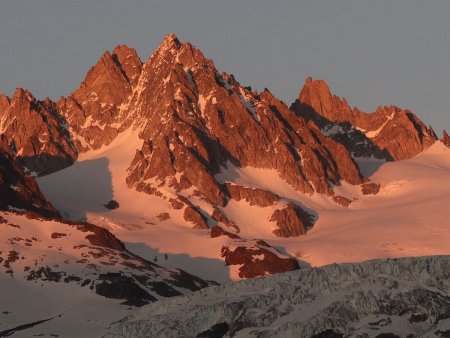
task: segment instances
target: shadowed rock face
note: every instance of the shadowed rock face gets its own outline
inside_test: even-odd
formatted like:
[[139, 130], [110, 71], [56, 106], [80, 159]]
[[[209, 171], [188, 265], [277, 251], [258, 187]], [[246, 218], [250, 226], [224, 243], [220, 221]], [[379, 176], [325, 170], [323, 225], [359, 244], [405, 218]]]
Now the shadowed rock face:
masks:
[[312, 120], [320, 127], [322, 132], [345, 146], [354, 156], [361, 157], [373, 156], [390, 160], [400, 160], [412, 157], [432, 145], [437, 138], [432, 128], [427, 128], [421, 120], [411, 112], [394, 106], [380, 107], [373, 113], [369, 114], [362, 112], [357, 108], [351, 108], [346, 100], [331, 94], [329, 87], [323, 80], [314, 80], [308, 78], [300, 92], [299, 97], [291, 107], [297, 114], [308, 120]]
[[34, 178], [25, 174], [20, 166], [15, 163], [13, 155], [10, 149], [5, 136], [1, 134], [0, 139], [0, 210], [7, 210], [13, 208], [33, 211], [49, 217], [59, 217], [59, 213], [45, 198], [41, 192]]

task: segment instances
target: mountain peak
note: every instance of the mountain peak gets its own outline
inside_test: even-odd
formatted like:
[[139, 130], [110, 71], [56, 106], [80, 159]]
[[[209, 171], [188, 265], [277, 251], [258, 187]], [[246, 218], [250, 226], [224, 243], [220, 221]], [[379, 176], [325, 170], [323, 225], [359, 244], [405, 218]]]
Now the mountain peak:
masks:
[[445, 129], [444, 128], [443, 133], [442, 141], [445, 145], [450, 146], [450, 137]]
[[325, 81], [320, 79], [314, 80], [309, 76], [306, 80], [304, 85], [300, 93], [300, 101], [308, 105], [318, 112], [322, 114], [326, 115], [331, 112], [332, 106], [332, 95], [330, 89], [328, 85]]
[[176, 35], [172, 33], [170, 33], [165, 36], [158, 49], [161, 50], [172, 50], [177, 49], [181, 47], [181, 43]]
[[117, 45], [113, 51], [112, 57], [125, 76], [130, 82], [133, 86], [137, 84], [138, 79], [142, 70], [142, 62], [137, 53], [135, 49], [127, 46], [128, 45]]
[[33, 96], [29, 90], [22, 88], [16, 88], [13, 95], [12, 99], [14, 100], [21, 99], [25, 99], [30, 102], [35, 100], [34, 96]]
[[[352, 109], [345, 99], [332, 94], [326, 82], [322, 80], [314, 80], [309, 76], [300, 92], [299, 97], [292, 105], [292, 109], [302, 116], [309, 120], [313, 120], [321, 129], [323, 134], [330, 136], [347, 147], [349, 151], [357, 156], [372, 156], [396, 160], [410, 158], [433, 144], [435, 140], [434, 131], [426, 126], [411, 111], [392, 106], [378, 106], [375, 112], [370, 114], [362, 112], [356, 108]], [[403, 130], [407, 130], [410, 136], [407, 141]], [[404, 138], [399, 142], [399, 137]]]

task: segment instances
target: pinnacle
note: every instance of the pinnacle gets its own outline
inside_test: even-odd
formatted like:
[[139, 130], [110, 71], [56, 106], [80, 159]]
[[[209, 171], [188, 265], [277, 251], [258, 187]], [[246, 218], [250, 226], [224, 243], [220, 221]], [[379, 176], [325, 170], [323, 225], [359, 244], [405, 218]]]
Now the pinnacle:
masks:
[[442, 140], [445, 145], [450, 146], [450, 138], [446, 130], [444, 128], [443, 133], [443, 135]]
[[115, 47], [112, 53], [113, 57], [115, 55], [123, 55], [125, 56], [129, 54], [130, 53], [137, 54], [134, 48], [132, 48], [124, 44], [120, 44]]
[[181, 44], [178, 38], [175, 34], [171, 33], [171, 34], [166, 35], [160, 45], [159, 49], [167, 50], [172, 49], [178, 49], [181, 45]]

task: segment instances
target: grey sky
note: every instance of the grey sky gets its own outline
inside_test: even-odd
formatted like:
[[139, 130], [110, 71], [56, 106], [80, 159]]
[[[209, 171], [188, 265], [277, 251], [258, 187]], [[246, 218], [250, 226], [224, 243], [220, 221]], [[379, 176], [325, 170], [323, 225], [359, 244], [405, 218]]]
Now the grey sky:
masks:
[[212, 59], [220, 70], [235, 74], [238, 81], [260, 90], [266, 87], [289, 104], [297, 97], [300, 88], [308, 75], [326, 80], [335, 94], [346, 97], [349, 103], [367, 111], [374, 111], [378, 104], [387, 105], [393, 104], [410, 109], [440, 132], [444, 128], [450, 129], [450, 0], [363, 0], [295, 1], [233, 0], [211, 1], [197, 0], [128, 1], [105, 0], [87, 1], [6, 0], [0, 2], [0, 91], [11, 95], [15, 87], [26, 87], [41, 100], [47, 96], [55, 99], [68, 94], [78, 86], [88, 70], [106, 49], [112, 50], [117, 44], [123, 43], [137, 49], [144, 62], [166, 34], [173, 32], [183, 41], [190, 41]]

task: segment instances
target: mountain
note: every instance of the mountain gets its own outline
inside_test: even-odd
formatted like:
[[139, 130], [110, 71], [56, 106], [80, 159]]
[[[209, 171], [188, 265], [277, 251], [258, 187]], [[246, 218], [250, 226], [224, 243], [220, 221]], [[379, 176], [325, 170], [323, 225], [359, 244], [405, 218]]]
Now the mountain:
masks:
[[[363, 179], [355, 164], [342, 146], [325, 137], [313, 126], [308, 126], [304, 120], [294, 115], [282, 101], [276, 99], [268, 90], [261, 93], [244, 88], [230, 75], [218, 72], [211, 60], [206, 59], [200, 51], [188, 43], [181, 44], [174, 35], [168, 35], [144, 66], [138, 89], [132, 97], [127, 110], [136, 114], [137, 121], [145, 121], [140, 135], [145, 143], [133, 160], [127, 180], [128, 184], [139, 190], [154, 193], [158, 190], [156, 184], [145, 183], [150, 180], [165, 181], [167, 186], [172, 187], [177, 191], [195, 186], [198, 191], [209, 203], [224, 206], [230, 195], [213, 176], [229, 163], [238, 166], [250, 166], [278, 170], [283, 178], [297, 189], [306, 193], [318, 192], [332, 194], [328, 181], [336, 185], [341, 179], [354, 184], [362, 183]], [[267, 154], [278, 154], [273, 157]]]
[[[364, 178], [344, 146], [323, 135], [314, 123], [307, 123], [267, 90], [260, 93], [241, 86], [232, 75], [219, 72], [211, 61], [189, 43], [182, 43], [173, 35], [168, 35], [143, 66], [133, 49], [120, 45], [112, 54], [106, 52], [89, 72], [81, 86], [66, 99], [58, 102], [60, 114], [68, 121], [70, 133], [82, 159], [90, 158], [89, 153], [114, 144], [128, 144], [127, 153], [136, 153], [126, 168], [122, 163], [125, 159], [106, 155], [109, 169], [120, 161], [120, 178], [126, 175], [127, 187], [114, 188], [115, 196], [108, 196], [120, 201], [130, 189], [156, 197], [162, 207], [158, 214], [167, 214], [166, 219], [177, 220], [176, 214], [182, 214], [181, 222], [197, 229], [206, 229], [218, 225], [235, 234], [240, 232], [243, 225], [237, 219], [233, 220], [225, 209], [235, 202], [247, 203], [256, 208], [264, 208], [271, 213], [262, 226], [271, 228], [272, 233], [279, 237], [300, 236], [312, 227], [316, 219], [315, 211], [304, 207], [300, 200], [292, 201], [267, 189], [237, 184], [232, 178], [220, 174], [229, 168], [252, 167], [278, 171], [282, 179], [299, 191], [308, 194], [320, 193], [328, 196], [335, 203], [347, 205], [352, 202], [335, 194], [332, 187], [344, 181], [357, 185], [371, 184], [369, 179]], [[248, 240], [248, 247], [252, 249], [254, 236], [241, 236], [242, 243]], [[56, 186], [50, 183], [47, 193], [51, 195]], [[275, 272], [268, 268], [259, 270], [262, 274]], [[278, 253], [274, 256], [289, 260], [289, 256]], [[134, 141], [122, 139], [123, 135], [132, 135]], [[227, 252], [225, 243], [217, 252]], [[285, 266], [291, 269], [297, 266], [292, 262]], [[72, 200], [64, 204], [77, 204]], [[42, 183], [51, 180], [43, 177]]]
[[[71, 94], [55, 103], [48, 100], [46, 105], [52, 108], [55, 130], [62, 130], [73, 152], [65, 164], [73, 162], [71, 166], [47, 176], [43, 170], [38, 181], [45, 194], [68, 219], [85, 220], [108, 228], [130, 245], [144, 244], [139, 250], [141, 255], [158, 256], [158, 250], [167, 250], [224, 261], [232, 268], [234, 278], [279, 272], [270, 259], [282, 259], [285, 271], [298, 268], [294, 252], [286, 252], [280, 239], [305, 235], [324, 222], [329, 212], [359, 205], [384, 189], [379, 183], [385, 178], [372, 178], [373, 168], [382, 164], [361, 162], [371, 156], [392, 160], [408, 158], [430, 147], [436, 140], [435, 134], [410, 112], [393, 107], [381, 108], [371, 115], [350, 108], [345, 100], [332, 95], [325, 81], [307, 79], [298, 99], [290, 109], [267, 90], [260, 93], [240, 85], [232, 75], [218, 72], [213, 62], [190, 43], [181, 43], [175, 35], [169, 34], [146, 62], [142, 63], [134, 49], [122, 45], [104, 53], [87, 74], [82, 84]], [[180, 228], [182, 233], [181, 240], [192, 237], [202, 251], [206, 245], [208, 253], [199, 253], [195, 247], [169, 244], [170, 229]], [[50, 167], [62, 169], [60, 161], [67, 157], [61, 151]], [[207, 272], [200, 266], [189, 271], [208, 279]], [[111, 210], [103, 207], [111, 201], [118, 203], [119, 209]], [[42, 132], [35, 127], [30, 133], [39, 140]], [[13, 147], [19, 134], [13, 134], [8, 140]], [[152, 229], [149, 225], [171, 224], [161, 229]], [[35, 105], [45, 106], [34, 98]]]
[[330, 337], [335, 338], [344, 337], [447, 337], [450, 333], [448, 323], [450, 317], [449, 276], [450, 260], [449, 256], [428, 257], [372, 261], [356, 264], [332, 265], [281, 274], [271, 277], [243, 281], [229, 285], [213, 287], [176, 299], [166, 299], [141, 308], [114, 324], [109, 330], [107, 337], [131, 336], [136, 337], [156, 336], [161, 337], [311, 337], [315, 338]]
[[[107, 324], [128, 314], [130, 305], [138, 306], [166, 297], [188, 293], [210, 285], [298, 270], [314, 271], [308, 267], [381, 258], [449, 254], [448, 204], [450, 193], [450, 143], [447, 133], [439, 143], [435, 132], [410, 112], [396, 107], [384, 107], [369, 115], [349, 106], [345, 100], [332, 95], [325, 81], [307, 79], [298, 99], [290, 108], [266, 89], [260, 92], [240, 84], [233, 75], [217, 70], [213, 62], [191, 43], [181, 43], [174, 34], [166, 36], [157, 50], [143, 63], [133, 48], [121, 45], [103, 54], [74, 92], [56, 101], [35, 99], [27, 90], [17, 89], [12, 98], [0, 95], [0, 216], [1, 266], [0, 277], [9, 298], [4, 303], [12, 309], [0, 309], [0, 336], [16, 332], [26, 332], [70, 335], [64, 328], [78, 329], [74, 323], [82, 323], [88, 328], [84, 335], [102, 335]], [[203, 328], [204, 336], [226, 327], [219, 322]], [[30, 297], [42, 300], [26, 310], [21, 309]]]
[[309, 77], [300, 92], [299, 98], [290, 106], [296, 113], [308, 120], [312, 120], [320, 127], [322, 132], [345, 146], [354, 157], [368, 157], [372, 156], [389, 160], [399, 160], [411, 158], [429, 147], [436, 141], [437, 137], [432, 128], [427, 128], [421, 120], [410, 111], [393, 106], [378, 107], [374, 113], [365, 113], [356, 108], [351, 109], [345, 98], [343, 99], [331, 94], [329, 87], [324, 80], [314, 80]]

